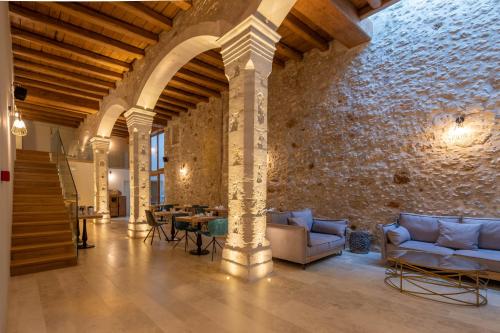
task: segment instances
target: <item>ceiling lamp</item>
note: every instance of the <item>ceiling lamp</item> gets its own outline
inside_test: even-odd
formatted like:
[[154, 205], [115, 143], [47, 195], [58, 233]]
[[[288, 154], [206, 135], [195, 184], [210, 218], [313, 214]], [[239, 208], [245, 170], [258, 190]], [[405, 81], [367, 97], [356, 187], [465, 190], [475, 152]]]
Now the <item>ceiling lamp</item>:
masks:
[[16, 110], [14, 114], [14, 120], [13, 125], [11, 130], [12, 134], [16, 135], [17, 136], [26, 136], [27, 134], [27, 129], [25, 123], [21, 118], [19, 112]]

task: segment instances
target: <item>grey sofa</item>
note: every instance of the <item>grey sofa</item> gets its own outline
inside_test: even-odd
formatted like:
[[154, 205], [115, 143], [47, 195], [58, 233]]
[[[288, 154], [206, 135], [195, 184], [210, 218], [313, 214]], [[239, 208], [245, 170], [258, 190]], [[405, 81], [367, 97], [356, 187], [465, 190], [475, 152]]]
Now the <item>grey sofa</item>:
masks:
[[[273, 257], [301, 264], [304, 269], [308, 264], [321, 258], [335, 254], [341, 254], [345, 246], [346, 238], [346, 231], [348, 224], [348, 220], [335, 220], [314, 218], [310, 209], [299, 211], [273, 212], [267, 213], [267, 222], [266, 235], [271, 244]], [[293, 225], [290, 219], [299, 216], [304, 220], [308, 220], [309, 226]]]
[[[417, 250], [446, 255], [453, 255], [462, 256], [479, 262], [485, 265], [488, 271], [487, 274], [490, 279], [500, 280], [500, 218], [484, 218], [453, 216], [439, 216], [404, 213], [401, 212], [396, 222], [391, 224], [379, 224], [378, 227], [379, 238], [381, 242], [381, 259], [385, 262], [390, 251], [399, 249], [408, 250]], [[478, 249], [474, 250], [457, 250], [450, 248], [437, 245], [436, 242], [439, 236], [438, 220], [447, 222], [471, 224], [481, 224], [479, 234]], [[411, 239], [397, 245], [392, 244], [387, 235], [390, 230], [398, 228], [399, 226], [403, 226], [408, 230]]]

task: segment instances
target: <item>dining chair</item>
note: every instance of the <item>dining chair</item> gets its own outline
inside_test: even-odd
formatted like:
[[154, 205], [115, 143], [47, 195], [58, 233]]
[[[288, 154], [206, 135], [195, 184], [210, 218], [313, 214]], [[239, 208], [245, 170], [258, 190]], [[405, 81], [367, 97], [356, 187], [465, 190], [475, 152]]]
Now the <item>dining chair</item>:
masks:
[[156, 221], [156, 220], [153, 214], [150, 210], [146, 210], [146, 216], [148, 225], [152, 227], [151, 228], [146, 236], [143, 241], [144, 242], [145, 242], [151, 233], [152, 231], [153, 233], [151, 237], [151, 242], [150, 244], [152, 245], [154, 239], [155, 231], [157, 231], [159, 239], [161, 240], [160, 231], [161, 230], [165, 237], [167, 241], [169, 240], [165, 232], [162, 227], [165, 223]]
[[216, 237], [226, 237], [228, 233], [228, 222], [227, 218], [219, 218], [221, 219], [216, 219], [208, 222], [208, 231], [202, 233], [205, 235], [212, 238], [205, 248], [205, 250], [212, 245], [212, 256], [211, 260], [213, 261], [214, 254], [216, 251], [217, 245], [221, 249], [223, 248], [221, 244], [217, 241]]
[[[189, 232], [198, 232], [197, 228], [193, 227], [190, 222], [181, 222], [176, 220], [176, 217], [184, 216], [188, 216], [188, 214], [177, 214], [172, 216], [172, 223], [174, 223], [174, 226], [176, 230], [174, 238], [177, 242], [173, 247], [174, 250], [180, 242], [184, 239], [184, 249], [186, 253], [188, 246], [189, 239], [191, 242], [195, 243], [195, 241], [189, 234]], [[184, 233], [181, 238], [177, 239], [177, 235], [180, 231]]]

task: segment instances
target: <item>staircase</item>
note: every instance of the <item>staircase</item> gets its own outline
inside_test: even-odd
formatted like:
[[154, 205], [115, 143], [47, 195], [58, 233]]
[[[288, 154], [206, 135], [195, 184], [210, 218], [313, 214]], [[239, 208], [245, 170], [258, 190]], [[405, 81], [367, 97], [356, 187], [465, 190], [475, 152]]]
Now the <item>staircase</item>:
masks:
[[72, 233], [69, 215], [64, 202], [56, 164], [50, 162], [49, 153], [36, 151], [22, 150], [17, 150], [14, 173], [14, 190], [11, 259], [11, 276], [76, 265], [77, 259], [76, 249], [72, 239]]

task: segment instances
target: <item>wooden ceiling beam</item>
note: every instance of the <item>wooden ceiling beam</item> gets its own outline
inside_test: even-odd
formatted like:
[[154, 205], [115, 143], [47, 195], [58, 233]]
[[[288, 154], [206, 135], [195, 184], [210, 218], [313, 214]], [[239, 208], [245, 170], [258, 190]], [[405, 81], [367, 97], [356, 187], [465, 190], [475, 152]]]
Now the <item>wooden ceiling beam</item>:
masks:
[[192, 93], [198, 94], [204, 96], [208, 96], [220, 97], [220, 92], [192, 82], [180, 78], [176, 78], [175, 75], [169, 82], [167, 86], [169, 86]]
[[182, 112], [187, 112], [188, 110], [187, 108], [172, 104], [164, 102], [160, 100], [158, 100], [156, 106], [161, 107], [161, 108], [171, 110], [179, 113]]
[[31, 42], [41, 46], [63, 52], [67, 52], [77, 57], [103, 65], [119, 71], [128, 70], [132, 70], [132, 65], [128, 63], [112, 58], [81, 48], [69, 44], [27, 31], [15, 27], [11, 27], [11, 32], [13, 39]]
[[108, 94], [108, 89], [96, 87], [94, 86], [85, 84], [70, 80], [62, 79], [58, 77], [39, 73], [19, 68], [15, 68], [15, 75], [19, 77], [41, 81], [46, 82], [50, 82], [50, 84], [57, 85], [63, 87], [70, 87], [73, 89], [79, 90], [83, 92], [87, 92], [93, 94], [104, 96]]
[[195, 58], [186, 64], [183, 68], [205, 75], [223, 82], [227, 82], [227, 79], [224, 73], [224, 70], [201, 61]]
[[60, 119], [60, 118], [41, 115], [39, 113], [25, 112], [27, 113], [22, 113], [22, 118], [27, 119], [25, 120], [37, 121], [54, 124], [60, 125], [64, 126], [77, 128], [79, 126], [79, 122], [75, 121], [68, 121]]
[[366, 5], [366, 6], [358, 10], [358, 15], [360, 19], [364, 19], [388, 7], [400, 1], [398, 0], [383, 0], [379, 1], [381, 2], [380, 6], [379, 6], [375, 8], [370, 5]]
[[51, 112], [43, 112], [39, 110], [35, 109], [27, 108], [21, 106], [21, 107], [16, 108], [21, 111], [22, 114], [28, 112], [34, 114], [40, 114], [41, 116], [45, 116], [56, 117], [63, 120], [73, 121], [77, 121], [79, 122], [83, 121], [86, 117], [77, 116], [73, 116], [70, 114], [62, 114]]
[[115, 83], [98, 79], [91, 77], [78, 74], [72, 72], [41, 64], [29, 62], [22, 59], [16, 57], [14, 60], [14, 66], [20, 68], [26, 69], [39, 72], [45, 74], [56, 76], [62, 78], [79, 82], [91, 85], [98, 87], [107, 88], [115, 88]]
[[197, 84], [199, 84], [208, 87], [212, 89], [221, 91], [228, 88], [228, 84], [226, 80], [225, 82], [216, 80], [210, 77], [205, 76], [184, 68], [181, 68], [174, 76]]
[[54, 55], [47, 53], [24, 47], [19, 45], [13, 44], [12, 46], [12, 50], [15, 55], [20, 55], [32, 59], [41, 61], [57, 66], [69, 68], [71, 70], [77, 70], [96, 75], [101, 76], [107, 79], [116, 80], [120, 80], [123, 78], [122, 74], [107, 70], [91, 65], [66, 58]]
[[174, 111], [162, 108], [157, 105], [156, 107], [155, 105], [154, 111], [160, 114], [166, 115], [169, 116], [177, 116], [181, 113]]
[[58, 9], [78, 19], [82, 19], [87, 22], [106, 28], [112, 31], [118, 32], [150, 44], [158, 43], [158, 36], [154, 33], [136, 26], [107, 15], [78, 3], [66, 2], [47, 2], [45, 4], [52, 8]]
[[37, 88], [31, 88], [28, 92], [26, 100], [27, 102], [36, 104], [38, 103], [43, 104], [48, 106], [52, 106], [74, 110], [77, 110], [89, 113], [90, 114], [96, 113], [99, 109], [99, 102], [93, 101], [66, 95], [60, 93], [56, 93], [44, 90]]
[[103, 96], [86, 92], [84, 92], [74, 89], [63, 86], [56, 85], [48, 82], [44, 82], [18, 76], [15, 76], [15, 83], [29, 89], [29, 88], [33, 87], [55, 92], [60, 92], [72, 96], [80, 97], [97, 101], [101, 100]]
[[298, 0], [294, 6], [294, 10], [296, 10], [323, 29], [324, 31], [347, 47], [351, 48], [371, 40], [371, 36], [360, 24], [360, 20], [357, 9], [350, 0]]
[[27, 102], [16, 100], [16, 106], [35, 110], [42, 112], [61, 114], [70, 114], [76, 116], [74, 117], [79, 116], [83, 118], [85, 118], [88, 114], [88, 112], [78, 110], [62, 108], [59, 107], [49, 106], [39, 104], [35, 104]]
[[169, 18], [157, 12], [151, 8], [139, 2], [134, 2], [130, 1], [128, 2], [114, 2], [113, 4], [145, 20], [167, 31], [171, 29], [173, 25], [172, 19]]
[[161, 96], [160, 94], [159, 100], [160, 100], [167, 103], [172, 104], [189, 109], [197, 108], [196, 107], [196, 103], [186, 102], [188, 101], [178, 99], [173, 97], [162, 94]]
[[222, 58], [222, 57], [219, 52], [213, 50], [209, 50], [196, 56], [195, 58], [201, 61], [224, 70], [224, 64]]
[[179, 8], [185, 11], [191, 8], [192, 6], [192, 5], [191, 1], [183, 1], [177, 0], [175, 1], [170, 1], [171, 4], [173, 4]]
[[9, 11], [12, 16], [28, 20], [32, 22], [42, 24], [54, 29], [88, 42], [94, 43], [106, 48], [123, 53], [136, 58], [142, 58], [145, 54], [144, 50], [108, 37], [69, 23], [61, 21], [57, 19], [23, 7], [9, 2]]
[[182, 90], [167, 86], [163, 91], [166, 95], [172, 97], [192, 103], [196, 104], [200, 102], [208, 102], [208, 97], [199, 95], [197, 94], [190, 93]]
[[279, 43], [276, 43], [276, 51], [286, 57], [286, 58], [295, 60], [299, 61], [303, 59], [303, 56], [301, 52], [281, 42], [277, 42]]
[[304, 23], [291, 13], [290, 12], [282, 23], [282, 25], [294, 33], [303, 40], [312, 46], [321, 50], [322, 51], [327, 51], [329, 46], [328, 43], [329, 42], [324, 39], [316, 32]]

